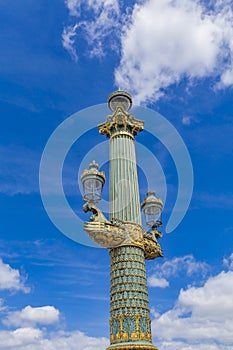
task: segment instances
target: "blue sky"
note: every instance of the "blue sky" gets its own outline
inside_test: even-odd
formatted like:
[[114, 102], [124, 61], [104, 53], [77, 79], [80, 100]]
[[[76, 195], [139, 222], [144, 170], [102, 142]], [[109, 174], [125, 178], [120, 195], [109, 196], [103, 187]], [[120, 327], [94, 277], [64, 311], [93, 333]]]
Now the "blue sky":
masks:
[[[176, 166], [166, 147], [146, 131], [137, 136], [137, 141], [153, 153], [163, 170], [166, 181], [167, 196], [164, 211], [164, 236], [160, 241], [165, 257], [147, 263], [147, 268], [154, 343], [162, 350], [178, 349], [185, 350], [230, 350], [233, 346], [233, 225], [232, 218], [233, 196], [232, 182], [233, 126], [233, 16], [232, 1], [162, 0], [133, 1], [93, 0], [67, 0], [47, 1], [24, 0], [13, 2], [0, 1], [1, 45], [0, 66], [0, 103], [2, 127], [0, 133], [0, 201], [1, 205], [0, 268], [0, 349], [39, 350], [43, 349], [80, 350], [104, 349], [108, 346], [109, 292], [109, 258], [107, 250], [88, 247], [70, 240], [57, 229], [50, 220], [43, 206], [39, 189], [39, 165], [44, 148], [52, 132], [71, 115], [85, 108], [106, 102], [108, 95], [119, 87], [131, 93], [136, 104], [149, 108], [160, 113], [176, 128], [189, 150], [194, 173], [194, 189], [189, 209], [180, 225], [170, 234], [165, 234], [165, 228], [176, 200], [178, 184]], [[63, 185], [67, 200], [72, 208], [82, 219], [87, 218], [81, 211], [82, 202], [76, 175], [85, 164], [86, 154], [105, 139], [96, 128], [87, 132], [71, 148], [65, 160], [63, 172]], [[143, 166], [139, 171], [140, 195], [143, 200], [150, 175], [143, 173]], [[108, 194], [108, 180], [103, 195], [106, 201]], [[98, 115], [95, 120], [105, 120], [107, 115]], [[108, 176], [108, 163], [102, 165]]]

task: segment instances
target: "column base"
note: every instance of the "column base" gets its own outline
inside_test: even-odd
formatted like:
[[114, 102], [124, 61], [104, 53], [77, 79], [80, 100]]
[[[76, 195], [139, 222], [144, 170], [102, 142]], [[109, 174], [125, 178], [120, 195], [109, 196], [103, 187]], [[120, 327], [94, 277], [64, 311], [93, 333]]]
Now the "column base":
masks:
[[159, 349], [155, 346], [151, 344], [147, 344], [133, 343], [125, 343], [121, 344], [117, 344], [109, 346], [106, 350], [157, 350]]

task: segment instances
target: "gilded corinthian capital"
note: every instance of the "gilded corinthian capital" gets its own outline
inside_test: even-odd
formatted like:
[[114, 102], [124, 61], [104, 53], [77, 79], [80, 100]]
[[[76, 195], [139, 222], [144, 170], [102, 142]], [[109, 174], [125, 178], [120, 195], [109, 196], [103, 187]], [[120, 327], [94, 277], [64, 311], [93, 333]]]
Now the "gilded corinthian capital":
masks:
[[100, 134], [106, 134], [107, 137], [110, 137], [116, 133], [121, 132], [128, 133], [133, 136], [136, 136], [138, 132], [142, 131], [144, 128], [144, 121], [139, 120], [134, 117], [133, 114], [131, 114], [124, 110], [123, 107], [119, 106], [112, 115], [109, 115], [104, 123], [98, 125], [99, 130]]
[[114, 92], [109, 96], [108, 100], [108, 104], [109, 108], [113, 111], [113, 114], [109, 115], [104, 123], [98, 125], [100, 134], [106, 134], [107, 137], [110, 137], [115, 134], [119, 132], [125, 133], [129, 133], [132, 137], [136, 135], [140, 131], [144, 130], [144, 121], [136, 119], [132, 114], [128, 112], [132, 105], [132, 100], [131, 96], [127, 92], [118, 90]]

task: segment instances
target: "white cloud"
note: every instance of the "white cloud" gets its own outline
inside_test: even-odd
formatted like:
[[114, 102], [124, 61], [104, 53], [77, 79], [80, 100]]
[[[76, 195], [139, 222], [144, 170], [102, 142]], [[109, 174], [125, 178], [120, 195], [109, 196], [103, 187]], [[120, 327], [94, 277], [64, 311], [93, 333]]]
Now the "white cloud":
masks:
[[[221, 345], [217, 344], [213, 344], [207, 343], [209, 344], [201, 343], [203, 344], [198, 343], [198, 345], [196, 344], [193, 345], [185, 343], [181, 341], [165, 341], [161, 343], [159, 343], [159, 349], [162, 350], [198, 350], [232, 350], [232, 347], [230, 346]], [[154, 343], [157, 345], [158, 345], [158, 343]]]
[[39, 329], [27, 328], [20, 328], [13, 331], [0, 331], [0, 349], [5, 349], [3, 350], [10, 349], [30, 349], [30, 347], [35, 349], [36, 344], [38, 343], [42, 335], [42, 333]]
[[182, 118], [182, 124], [185, 125], [190, 125], [191, 123], [191, 117], [185, 116]]
[[169, 286], [168, 278], [175, 277], [179, 274], [184, 274], [188, 276], [193, 276], [191, 275], [197, 274], [205, 276], [208, 270], [208, 266], [206, 263], [197, 261], [192, 255], [187, 255], [182, 257], [176, 257], [170, 260], [165, 260], [165, 262], [158, 266], [157, 264], [155, 272], [148, 278], [148, 285], [151, 287], [159, 287], [164, 288]]
[[68, 9], [69, 9], [70, 15], [74, 16], [78, 16], [80, 15], [80, 11], [81, 1], [83, 0], [65, 0], [65, 3]]
[[77, 22], [72, 26], [65, 27], [62, 36], [62, 42], [64, 47], [70, 54], [74, 61], [77, 61], [77, 55], [75, 47], [75, 38], [77, 35], [77, 29], [79, 28], [80, 35], [84, 37], [88, 45], [89, 55], [92, 57], [96, 56], [101, 57], [105, 55], [105, 46], [108, 46], [108, 50], [115, 46], [114, 39], [119, 28], [119, 18], [120, 12], [118, 0], [66, 0], [65, 3], [70, 12], [70, 15], [80, 19], [80, 16], [84, 14], [87, 19]]
[[76, 40], [81, 37], [87, 42], [87, 50], [90, 57], [102, 57], [113, 48], [119, 55], [121, 46], [120, 63], [115, 72], [115, 83], [133, 94], [135, 103], [147, 102], [156, 100], [163, 95], [164, 91], [168, 86], [178, 83], [185, 77], [190, 84], [194, 79], [210, 77], [217, 80], [215, 85], [216, 89], [220, 89], [233, 86], [233, 12], [231, 0], [215, 0], [212, 7], [198, 0], [150, 0], [136, 2], [131, 11], [127, 8], [124, 13], [119, 0], [64, 0], [74, 25], [65, 26], [62, 35], [62, 42], [64, 47], [69, 53], [74, 61], [78, 60]]
[[81, 8], [84, 12], [85, 11], [89, 10], [94, 12], [94, 14], [101, 15], [108, 15], [109, 18], [115, 13], [119, 14], [119, 4], [118, 0], [65, 0], [65, 3], [70, 12], [70, 15], [78, 17], [80, 17], [82, 13], [81, 12]]
[[6, 310], [7, 308], [8, 307], [4, 305], [4, 301], [1, 297], [0, 299], [0, 312]]
[[47, 334], [38, 329], [32, 328], [20, 328], [13, 331], [0, 331], [0, 349], [7, 350], [7, 349], [28, 350], [42, 350], [46, 349], [51, 350], [102, 350], [106, 348], [109, 344], [108, 339], [104, 338], [98, 338], [90, 337], [81, 332], [77, 331], [69, 332], [62, 332], [62, 331], [55, 333]]
[[122, 52], [120, 64], [115, 72], [115, 79], [117, 84], [135, 95], [135, 103], [157, 99], [163, 94], [163, 90], [169, 86], [178, 82], [185, 77], [192, 81], [192, 79], [210, 77], [220, 77], [219, 88], [233, 85], [232, 65], [233, 59], [233, 12], [230, 0], [225, 1], [217, 0], [213, 10], [206, 8], [204, 4], [197, 0], [149, 0], [135, 6], [130, 20], [126, 25], [121, 38]]
[[75, 48], [73, 47], [75, 40], [75, 38], [77, 34], [76, 32], [78, 28], [78, 26], [76, 23], [74, 26], [70, 26], [66, 27], [63, 29], [62, 38], [62, 42], [63, 46], [69, 53], [75, 62], [79, 61], [78, 60], [78, 57]]
[[232, 296], [233, 284], [233, 270], [226, 272], [222, 272], [216, 276], [209, 278], [202, 288], [189, 287], [187, 290], [181, 290], [177, 301], [174, 308], [161, 315], [156, 319], [152, 321], [152, 327], [154, 335], [159, 339], [159, 348], [163, 350], [177, 347], [182, 350], [189, 349], [224, 349], [232, 349], [233, 343], [233, 300]]
[[228, 258], [224, 258], [223, 260], [223, 264], [226, 266], [227, 266], [228, 269], [233, 270], [233, 252]]
[[30, 288], [25, 286], [25, 277], [23, 277], [17, 269], [13, 269], [10, 265], [6, 264], [0, 259], [0, 290], [1, 290], [24, 291], [22, 292], [26, 293], [30, 292]]
[[165, 288], [169, 286], [169, 282], [164, 278], [158, 278], [154, 276], [152, 276], [148, 278], [148, 286], [152, 287], [156, 287]]
[[233, 68], [230, 68], [223, 72], [223, 73], [221, 77], [220, 83], [216, 86], [219, 88], [221, 88], [233, 85]]
[[36, 307], [34, 308], [29, 305], [20, 311], [10, 312], [8, 313], [7, 317], [3, 322], [4, 324], [8, 326], [13, 326], [11, 325], [23, 327], [33, 326], [37, 324], [44, 325], [48, 325], [53, 324], [59, 321], [59, 310], [58, 310], [52, 306], [48, 306]]

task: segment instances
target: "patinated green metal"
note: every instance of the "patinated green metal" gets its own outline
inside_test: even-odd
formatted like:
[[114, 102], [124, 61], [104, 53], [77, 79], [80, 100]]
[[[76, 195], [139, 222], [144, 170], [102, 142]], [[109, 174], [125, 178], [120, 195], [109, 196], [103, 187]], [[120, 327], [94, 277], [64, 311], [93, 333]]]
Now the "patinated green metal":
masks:
[[151, 325], [145, 264], [145, 259], [153, 259], [163, 255], [157, 240], [161, 233], [146, 232], [141, 225], [140, 203], [134, 138], [137, 133], [143, 130], [144, 122], [136, 119], [133, 115], [128, 112], [132, 104], [132, 97], [126, 92], [118, 91], [111, 94], [108, 102], [114, 114], [107, 116], [107, 121], [99, 125], [100, 134], [105, 134], [110, 140], [110, 220], [107, 220], [95, 205], [87, 203], [85, 209], [93, 212], [92, 221], [84, 223], [84, 228], [92, 239], [98, 244], [109, 249], [111, 263], [110, 278], [111, 282], [110, 301], [110, 346], [107, 350], [127, 350], [131, 349], [152, 350], [158, 349], [152, 345]]

